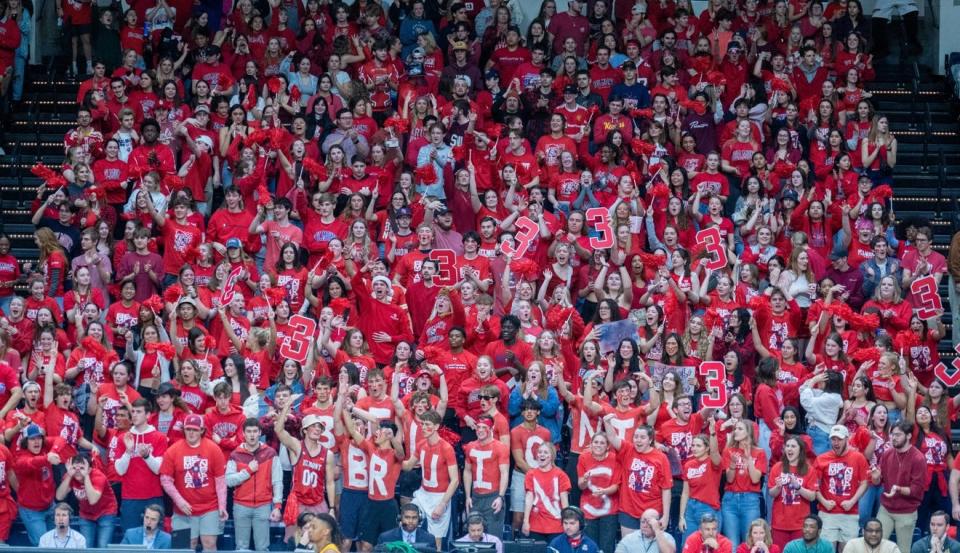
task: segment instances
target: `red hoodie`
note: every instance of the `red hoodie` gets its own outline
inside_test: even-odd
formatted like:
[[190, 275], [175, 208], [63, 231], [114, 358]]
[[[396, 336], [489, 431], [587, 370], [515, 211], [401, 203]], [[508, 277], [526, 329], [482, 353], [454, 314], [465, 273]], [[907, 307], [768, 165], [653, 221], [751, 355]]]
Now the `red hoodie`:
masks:
[[219, 446], [223, 452], [226, 459], [243, 441], [242, 428], [246, 418], [240, 408], [230, 404], [230, 408], [227, 413], [222, 413], [215, 407], [209, 408], [204, 417], [204, 423], [209, 432], [209, 436], [212, 440], [214, 435], [220, 438]]

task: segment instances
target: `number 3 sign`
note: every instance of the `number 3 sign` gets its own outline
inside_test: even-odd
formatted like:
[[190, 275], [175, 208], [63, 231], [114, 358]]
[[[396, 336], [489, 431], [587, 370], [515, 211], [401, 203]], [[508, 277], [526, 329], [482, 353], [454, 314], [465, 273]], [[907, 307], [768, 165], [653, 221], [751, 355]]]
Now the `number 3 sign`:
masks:
[[504, 242], [501, 246], [501, 251], [506, 255], [510, 255], [515, 259], [523, 257], [532, 243], [539, 233], [539, 225], [535, 222], [527, 217], [520, 217], [514, 225], [518, 228], [515, 238], [517, 245], [515, 246], [509, 242]]
[[721, 362], [717, 361], [708, 361], [700, 364], [698, 371], [705, 379], [707, 395], [701, 396], [701, 403], [703, 407], [710, 408], [722, 408], [726, 406], [727, 400], [726, 373], [725, 365]]
[[912, 282], [910, 288], [911, 294], [913, 294], [921, 305], [917, 312], [918, 317], [924, 321], [932, 319], [937, 316], [937, 312], [943, 309], [942, 299], [939, 294], [936, 280], [933, 276], [927, 275]]
[[429, 255], [429, 258], [438, 262], [439, 266], [439, 272], [434, 278], [434, 284], [440, 286], [454, 286], [457, 282], [456, 254], [452, 250], [446, 249], [440, 250], [432, 250]]
[[611, 227], [609, 211], [601, 207], [590, 208], [586, 212], [586, 218], [587, 222], [593, 225], [600, 232], [602, 237], [590, 236], [590, 247], [596, 249], [606, 249], [614, 246], [614, 240], [613, 231]]
[[720, 270], [728, 265], [727, 251], [723, 243], [719, 227], [712, 227], [699, 231], [696, 235], [697, 245], [703, 247], [709, 255], [706, 267], [710, 270]]
[[290, 317], [289, 324], [293, 329], [292, 334], [286, 337], [280, 345], [279, 354], [281, 358], [290, 359], [294, 360], [302, 364], [306, 362], [310, 348], [316, 335], [317, 326], [317, 322], [302, 315], [297, 314]]

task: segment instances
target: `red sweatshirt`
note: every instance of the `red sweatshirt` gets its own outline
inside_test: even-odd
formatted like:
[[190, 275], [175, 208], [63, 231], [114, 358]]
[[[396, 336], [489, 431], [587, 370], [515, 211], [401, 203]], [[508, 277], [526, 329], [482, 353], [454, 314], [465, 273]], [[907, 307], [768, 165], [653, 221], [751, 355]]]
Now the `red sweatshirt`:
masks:
[[204, 416], [205, 427], [209, 430], [211, 439], [216, 435], [220, 437], [219, 445], [226, 459], [243, 441], [243, 436], [242, 432], [243, 424], [246, 419], [241, 409], [232, 404], [227, 413], [222, 413], [215, 407], [209, 408]]
[[[357, 320], [358, 326], [368, 338], [370, 353], [377, 363], [386, 364], [390, 362], [396, 344], [402, 341], [413, 341], [413, 334], [410, 325], [410, 320], [404, 309], [392, 303], [384, 303], [372, 297], [369, 287], [358, 272], [351, 281], [360, 313], [364, 315]], [[389, 342], [378, 342], [370, 338], [374, 332], [384, 332], [392, 337]]]

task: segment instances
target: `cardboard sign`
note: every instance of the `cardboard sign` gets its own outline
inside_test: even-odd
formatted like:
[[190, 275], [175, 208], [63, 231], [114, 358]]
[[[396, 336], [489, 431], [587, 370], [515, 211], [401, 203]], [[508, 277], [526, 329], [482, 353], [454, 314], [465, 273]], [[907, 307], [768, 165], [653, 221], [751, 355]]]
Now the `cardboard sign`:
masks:
[[226, 306], [233, 297], [241, 273], [245, 267], [241, 264], [231, 270], [225, 283], [222, 291], [219, 297], [221, 306]]
[[437, 261], [439, 265], [438, 274], [434, 276], [434, 284], [440, 286], [454, 286], [458, 280], [458, 273], [456, 265], [456, 254], [451, 250], [445, 248], [440, 250], [432, 250], [429, 255], [429, 259]]
[[291, 359], [300, 363], [301, 365], [305, 363], [308, 357], [309, 349], [313, 344], [316, 335], [317, 325], [316, 321], [302, 315], [296, 314], [289, 318], [289, 324], [293, 331], [290, 335], [286, 337], [280, 345], [279, 354], [282, 359]]
[[935, 279], [931, 274], [912, 281], [910, 288], [911, 293], [922, 306], [918, 308], [917, 315], [923, 321], [932, 319], [937, 316], [937, 312], [943, 309], [942, 299], [939, 294], [938, 287]]
[[501, 251], [506, 255], [511, 255], [514, 259], [521, 258], [526, 253], [532, 243], [539, 236], [539, 225], [527, 217], [520, 217], [515, 224], [518, 230], [515, 235], [516, 246], [506, 242], [501, 245]]
[[710, 270], [718, 270], [724, 268], [728, 265], [727, 251], [721, 237], [719, 227], [713, 227], [701, 230], [696, 235], [697, 245], [703, 248], [708, 253], [709, 257], [706, 267]]
[[607, 209], [600, 207], [591, 208], [586, 211], [586, 219], [588, 223], [592, 225], [601, 233], [601, 237], [591, 236], [589, 240], [591, 248], [598, 249], [608, 249], [614, 245], [614, 232], [611, 226], [609, 212]]
[[699, 369], [699, 374], [705, 378], [707, 395], [701, 396], [701, 403], [703, 407], [712, 408], [723, 408], [727, 402], [726, 371], [725, 365], [721, 362], [717, 361], [707, 361], [700, 364]]

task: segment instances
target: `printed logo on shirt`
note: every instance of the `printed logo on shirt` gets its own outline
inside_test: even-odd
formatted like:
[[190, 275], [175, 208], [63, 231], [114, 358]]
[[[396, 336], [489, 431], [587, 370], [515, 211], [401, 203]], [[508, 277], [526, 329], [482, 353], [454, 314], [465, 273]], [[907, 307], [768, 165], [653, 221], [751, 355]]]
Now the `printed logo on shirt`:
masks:
[[628, 480], [628, 485], [631, 490], [637, 492], [645, 492], [651, 489], [655, 471], [655, 467], [641, 459], [634, 459], [630, 467], [630, 474]]
[[186, 472], [184, 476], [184, 484], [187, 489], [197, 489], [205, 487], [209, 485], [209, 461], [204, 457], [193, 455], [183, 457], [183, 467]]

